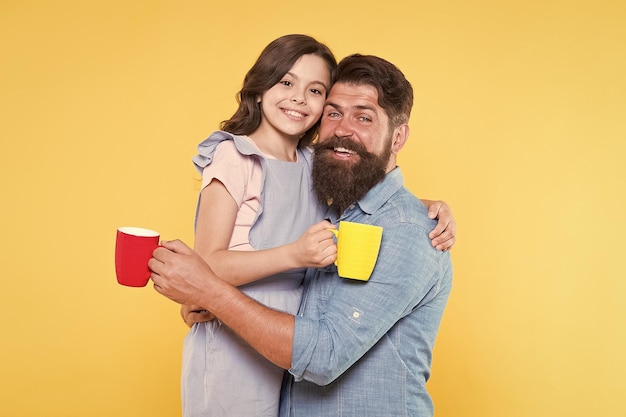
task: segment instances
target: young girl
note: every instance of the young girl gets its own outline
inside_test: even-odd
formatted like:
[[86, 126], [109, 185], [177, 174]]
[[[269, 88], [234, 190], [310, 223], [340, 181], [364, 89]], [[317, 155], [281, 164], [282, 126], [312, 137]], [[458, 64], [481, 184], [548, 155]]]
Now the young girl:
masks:
[[[203, 176], [201, 193], [196, 215], [195, 250], [209, 263], [216, 274], [267, 306], [295, 314], [299, 305], [305, 268], [326, 266], [335, 260], [336, 248], [327, 222], [321, 222], [322, 210], [311, 190], [311, 154], [306, 147], [313, 139], [322, 111], [336, 61], [328, 47], [305, 35], [288, 35], [277, 39], [266, 47], [246, 76], [238, 96], [239, 107], [235, 114], [199, 146], [199, 154], [193, 160]], [[277, 416], [280, 390], [283, 371], [262, 357], [218, 321], [195, 323], [185, 339], [182, 375], [183, 416]]]
[[[221, 125], [222, 130], [215, 132], [199, 145], [199, 153], [193, 160], [203, 177], [196, 217], [195, 250], [209, 263], [216, 274], [260, 302], [275, 309], [295, 314], [299, 306], [305, 268], [327, 266], [337, 258], [330, 222], [321, 221], [324, 212], [312, 191], [310, 172], [312, 155], [306, 146], [313, 140], [337, 62], [328, 47], [306, 35], [286, 35], [275, 40], [266, 47], [245, 77], [242, 89], [238, 95], [239, 107], [233, 116]], [[184, 417], [209, 416], [277, 416], [283, 370], [269, 362], [240, 339], [218, 320], [208, 320], [199, 306], [183, 306], [183, 317], [192, 327], [185, 340], [182, 373], [182, 401]], [[450, 222], [452, 216], [448, 215], [439, 222]], [[430, 237], [441, 234], [444, 226]]]

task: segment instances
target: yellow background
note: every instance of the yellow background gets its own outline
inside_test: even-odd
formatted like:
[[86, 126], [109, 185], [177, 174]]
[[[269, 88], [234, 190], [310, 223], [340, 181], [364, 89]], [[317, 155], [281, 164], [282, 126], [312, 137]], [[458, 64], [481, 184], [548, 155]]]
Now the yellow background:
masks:
[[416, 94], [411, 139], [400, 160], [409, 188], [421, 197], [442, 198], [451, 203], [458, 222], [458, 242], [453, 251], [455, 285], [436, 346], [430, 389], [439, 417], [625, 416], [626, 314], [624, 269], [626, 150], [626, 3], [620, 0], [348, 1], [128, 1], [0, 1], [1, 248], [0, 416], [180, 416], [179, 383], [181, 345], [185, 330], [176, 306], [150, 289], [123, 288], [115, 282], [113, 258], [115, 228], [124, 224], [158, 229], [164, 238], [192, 241], [192, 224], [199, 179], [190, 162], [197, 144], [232, 113], [243, 76], [267, 42], [285, 33], [308, 33], [329, 44], [338, 57], [354, 52], [380, 55], [399, 65], [412, 83]]

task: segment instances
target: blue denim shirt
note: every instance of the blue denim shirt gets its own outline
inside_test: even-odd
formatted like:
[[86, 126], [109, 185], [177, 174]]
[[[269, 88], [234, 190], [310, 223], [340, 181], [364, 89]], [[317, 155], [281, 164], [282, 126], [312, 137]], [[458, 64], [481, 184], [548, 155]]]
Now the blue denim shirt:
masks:
[[304, 296], [299, 313], [296, 317], [291, 368], [284, 381], [281, 397], [281, 416], [296, 417], [359, 416], [433, 416], [433, 404], [425, 386], [429, 377], [433, 347], [445, 306], [451, 289], [452, 269], [449, 252], [440, 252], [432, 247], [428, 235], [437, 223], [427, 217], [427, 208], [404, 187], [400, 168], [395, 168], [360, 201], [345, 211], [341, 217], [328, 216], [333, 223], [344, 220], [383, 226], [383, 236], [377, 264], [368, 282], [339, 278], [334, 265], [322, 269], [306, 271]]

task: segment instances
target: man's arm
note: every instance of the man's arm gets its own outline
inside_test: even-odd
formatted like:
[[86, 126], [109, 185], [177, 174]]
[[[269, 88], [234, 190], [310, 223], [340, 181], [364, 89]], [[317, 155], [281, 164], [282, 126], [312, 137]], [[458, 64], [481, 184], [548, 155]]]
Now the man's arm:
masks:
[[[293, 350], [293, 363], [289, 371], [297, 380], [304, 379], [319, 385], [328, 385], [354, 364], [385, 336], [392, 327], [399, 325], [401, 330], [391, 337], [395, 342], [413, 344], [418, 340], [429, 338], [433, 331], [434, 318], [439, 312], [429, 310], [429, 300], [439, 292], [444, 270], [448, 272], [449, 253], [437, 251], [431, 247], [425, 227], [408, 222], [401, 223], [384, 214], [380, 214], [385, 237], [382, 242], [376, 267], [368, 282], [357, 282], [347, 279], [332, 279], [332, 271], [317, 271], [315, 287], [321, 291], [309, 291], [306, 305], [309, 309], [296, 317]], [[416, 317], [429, 314], [434, 316], [416, 326]], [[428, 352], [419, 351], [420, 361], [426, 364]], [[333, 280], [331, 297], [325, 292], [330, 289], [325, 283]], [[381, 343], [391, 343], [387, 340]]]
[[292, 315], [270, 309], [244, 294], [236, 288], [218, 278], [204, 260], [195, 252], [181, 241], [161, 241], [162, 247], [155, 250], [148, 266], [153, 272], [151, 277], [156, 291], [177, 303], [202, 307], [212, 313], [267, 359], [284, 369], [290, 369], [295, 319]]

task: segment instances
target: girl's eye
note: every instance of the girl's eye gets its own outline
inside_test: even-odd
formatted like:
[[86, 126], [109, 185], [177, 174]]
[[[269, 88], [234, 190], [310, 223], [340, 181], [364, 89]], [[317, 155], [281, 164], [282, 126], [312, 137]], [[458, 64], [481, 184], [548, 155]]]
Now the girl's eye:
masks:
[[322, 95], [324, 94], [321, 90], [315, 89], [311, 89], [310, 91], [314, 94], [318, 95]]
[[287, 80], [283, 80], [279, 82], [281, 84], [286, 86], [290, 86], [293, 84], [289, 81]]

